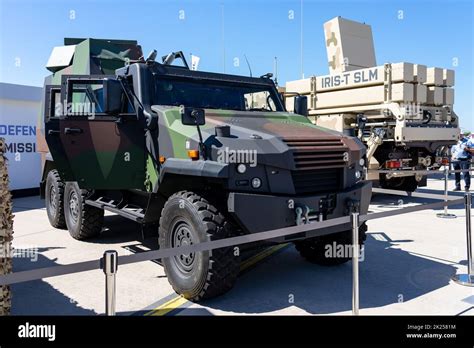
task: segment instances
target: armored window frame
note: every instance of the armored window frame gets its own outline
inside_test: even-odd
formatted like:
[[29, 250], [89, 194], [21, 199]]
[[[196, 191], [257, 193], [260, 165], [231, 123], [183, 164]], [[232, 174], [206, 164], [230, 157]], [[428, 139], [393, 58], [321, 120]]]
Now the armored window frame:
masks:
[[59, 102], [61, 102], [61, 85], [45, 85], [45, 90], [44, 111], [45, 123], [53, 119], [59, 119], [61, 115], [56, 115], [56, 97], [58, 94], [60, 98]]
[[[99, 84], [103, 86], [103, 82], [105, 78], [116, 79], [116, 76], [112, 75], [63, 75], [61, 78], [61, 100], [64, 100], [67, 106], [72, 102], [72, 94], [77, 91], [77, 85], [81, 86]], [[122, 116], [127, 115], [132, 115], [135, 113], [121, 112], [116, 115], [111, 115], [104, 112], [98, 112], [94, 111], [94, 118], [79, 112], [67, 112], [62, 114], [60, 118], [68, 118], [73, 117], [78, 119], [85, 118], [89, 119], [91, 121], [98, 120], [96, 121], [116, 120]]]

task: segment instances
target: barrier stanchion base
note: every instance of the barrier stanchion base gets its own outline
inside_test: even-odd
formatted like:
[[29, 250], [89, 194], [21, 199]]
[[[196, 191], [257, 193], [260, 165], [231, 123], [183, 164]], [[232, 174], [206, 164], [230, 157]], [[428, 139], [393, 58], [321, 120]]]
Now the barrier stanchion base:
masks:
[[377, 206], [379, 208], [385, 208], [396, 209], [403, 208], [404, 202], [403, 200], [400, 200], [396, 202], [392, 202], [384, 204], [383, 203]]
[[455, 283], [466, 286], [474, 287], [474, 276], [470, 276], [469, 274], [458, 274], [454, 276], [453, 275], [452, 279]]
[[454, 214], [448, 213], [439, 213], [435, 215], [439, 218], [452, 219], [454, 219], [458, 217]]

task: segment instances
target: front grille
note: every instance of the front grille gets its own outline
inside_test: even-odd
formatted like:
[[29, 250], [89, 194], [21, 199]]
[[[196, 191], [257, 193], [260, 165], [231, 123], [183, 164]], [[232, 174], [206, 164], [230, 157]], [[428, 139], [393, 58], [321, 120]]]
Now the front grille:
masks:
[[336, 192], [343, 188], [343, 181], [344, 169], [347, 165], [346, 158], [348, 150], [341, 138], [330, 138], [306, 139], [302, 138], [296, 139], [282, 139], [292, 151], [294, 160], [295, 168], [292, 172], [293, 181], [296, 194]]
[[329, 169], [310, 170], [300, 171], [292, 171], [292, 177], [296, 195], [297, 194], [316, 193], [333, 192], [341, 191], [343, 184], [343, 169], [339, 168], [331, 168]]
[[346, 166], [348, 162], [344, 161], [346, 155], [345, 154], [348, 150], [343, 142], [341, 138], [330, 138], [320, 139], [283, 139], [283, 140], [289, 148], [293, 150], [293, 154], [296, 170], [309, 170], [335, 168], [342, 168]]

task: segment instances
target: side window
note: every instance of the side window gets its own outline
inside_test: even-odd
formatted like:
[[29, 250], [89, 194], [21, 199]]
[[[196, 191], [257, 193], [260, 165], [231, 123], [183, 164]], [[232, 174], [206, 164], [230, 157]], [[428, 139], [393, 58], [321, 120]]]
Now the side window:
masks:
[[62, 103], [61, 100], [61, 96], [60, 89], [58, 89], [52, 91], [51, 100], [52, 112], [51, 117], [57, 118], [62, 115], [61, 114], [62, 109], [61, 107]]
[[101, 117], [114, 117], [125, 114], [136, 114], [133, 102], [132, 95], [129, 94], [132, 86], [131, 80], [119, 81], [115, 76], [101, 75], [63, 75], [61, 78], [61, 91], [62, 111], [61, 115], [68, 117], [85, 116], [89, 119], [93, 120], [96, 116]]
[[74, 84], [72, 88], [72, 94], [70, 100], [70, 105], [68, 105], [68, 114], [72, 115], [85, 116], [93, 116], [97, 113], [103, 113], [103, 85], [95, 83], [82, 83], [80, 84]]

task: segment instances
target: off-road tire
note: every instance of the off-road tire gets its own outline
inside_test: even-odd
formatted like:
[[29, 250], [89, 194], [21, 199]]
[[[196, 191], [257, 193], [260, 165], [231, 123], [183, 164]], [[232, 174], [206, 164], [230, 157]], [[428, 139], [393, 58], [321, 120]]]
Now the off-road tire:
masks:
[[[295, 242], [295, 247], [303, 258], [313, 263], [324, 266], [335, 266], [343, 264], [351, 260], [351, 256], [337, 257], [327, 257], [327, 245], [329, 245], [332, 251], [335, 242], [336, 248], [341, 244], [344, 248], [344, 250], [350, 250], [344, 246], [351, 245], [352, 245], [352, 230], [337, 233]], [[366, 239], [367, 227], [365, 223], [359, 227], [359, 244], [361, 247]]]
[[99, 235], [102, 229], [104, 218], [104, 210], [86, 204], [85, 201], [88, 194], [88, 190], [81, 190], [76, 182], [67, 182], [65, 186], [64, 195], [64, 209], [65, 219], [69, 233], [74, 239], [81, 240], [85, 240]]
[[63, 229], [67, 229], [64, 213], [64, 190], [65, 184], [61, 179], [57, 170], [52, 170], [48, 172], [46, 181], [45, 194], [45, 202], [48, 219], [52, 227]]
[[[195, 302], [220, 295], [228, 291], [233, 287], [239, 271], [240, 263], [239, 253], [235, 253], [234, 248], [228, 247], [190, 254], [176, 256], [163, 259], [165, 273], [174, 291], [187, 299]], [[161, 214], [159, 229], [159, 242], [160, 248], [170, 248], [222, 239], [232, 236], [234, 229], [231, 222], [212, 204], [204, 198], [194, 192], [182, 191], [172, 195], [165, 204]]]

